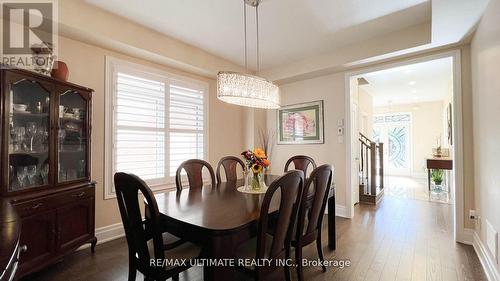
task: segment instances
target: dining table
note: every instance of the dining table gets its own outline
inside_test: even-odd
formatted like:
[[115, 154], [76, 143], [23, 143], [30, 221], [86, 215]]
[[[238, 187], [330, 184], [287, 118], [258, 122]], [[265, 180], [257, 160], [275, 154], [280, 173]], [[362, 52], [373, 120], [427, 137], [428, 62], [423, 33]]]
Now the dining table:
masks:
[[[236, 189], [244, 184], [244, 180], [238, 180], [217, 183], [214, 187], [207, 183], [200, 189], [184, 189], [180, 192], [175, 190], [167, 192], [155, 194], [161, 219], [163, 230], [202, 247], [204, 258], [216, 260], [230, 259], [235, 258], [235, 252], [240, 244], [256, 236], [259, 216], [264, 194], [252, 194], [240, 192]], [[235, 272], [234, 267], [226, 266], [215, 266], [205, 265], [203, 271], [204, 280], [235, 280]], [[334, 186], [329, 190], [328, 207], [328, 247], [333, 250], [336, 246], [335, 231], [335, 197]], [[269, 212], [278, 211], [280, 198], [279, 191], [271, 201]], [[280, 176], [265, 174], [264, 179], [267, 187]]]

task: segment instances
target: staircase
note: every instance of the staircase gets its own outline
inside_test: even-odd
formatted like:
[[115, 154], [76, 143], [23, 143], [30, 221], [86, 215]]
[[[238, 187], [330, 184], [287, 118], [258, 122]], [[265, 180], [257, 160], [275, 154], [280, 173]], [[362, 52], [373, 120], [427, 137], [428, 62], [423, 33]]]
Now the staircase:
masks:
[[384, 193], [384, 155], [383, 151], [384, 147], [383, 143], [376, 143], [360, 133], [359, 135], [360, 149], [359, 186], [359, 202], [366, 204], [378, 204], [382, 198]]

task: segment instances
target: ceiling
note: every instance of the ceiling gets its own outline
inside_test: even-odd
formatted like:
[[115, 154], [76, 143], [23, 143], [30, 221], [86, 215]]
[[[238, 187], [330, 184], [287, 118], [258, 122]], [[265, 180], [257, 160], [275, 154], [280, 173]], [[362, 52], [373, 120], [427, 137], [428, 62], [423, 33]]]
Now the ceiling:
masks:
[[444, 100], [450, 93], [450, 87], [452, 84], [452, 58], [450, 57], [431, 61], [399, 67], [384, 70], [361, 75], [370, 83], [367, 85], [360, 86], [368, 92], [373, 98], [373, 102], [374, 106], [384, 106], [396, 104], [404, 104]]
[[[429, 0], [348, 0], [264, 0], [259, 9], [261, 69], [266, 69], [305, 59], [311, 56], [332, 51], [337, 48], [379, 36], [383, 34], [431, 21], [431, 4]], [[202, 49], [240, 65], [244, 65], [243, 0], [213, 0], [209, 1], [193, 0], [172, 1], [156, 0], [143, 1], [133, 0], [85, 0], [87, 2], [162, 33]], [[247, 8], [248, 21], [249, 67], [255, 70], [255, 26], [254, 9]]]

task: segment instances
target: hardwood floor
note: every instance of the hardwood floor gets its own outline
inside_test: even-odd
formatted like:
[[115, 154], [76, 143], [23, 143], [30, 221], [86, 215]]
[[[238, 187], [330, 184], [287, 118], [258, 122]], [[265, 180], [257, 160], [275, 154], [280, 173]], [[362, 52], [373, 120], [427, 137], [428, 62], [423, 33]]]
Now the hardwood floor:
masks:
[[444, 190], [438, 189], [432, 189], [430, 196], [428, 190], [427, 179], [423, 178], [418, 178], [403, 176], [387, 176], [384, 183], [385, 185], [385, 194], [397, 197], [402, 197], [410, 199], [429, 201], [442, 203], [453, 204], [449, 193]]
[[[479, 261], [472, 247], [453, 242], [452, 227], [452, 205], [389, 196], [386, 196], [378, 207], [363, 205], [355, 207], [355, 216], [352, 220], [337, 218], [337, 251], [330, 251], [326, 245], [326, 223], [324, 229], [323, 241], [325, 258], [330, 260], [337, 259], [349, 259], [352, 265], [343, 269], [330, 267], [324, 274], [319, 267], [307, 267], [304, 272], [306, 280], [337, 280], [341, 281], [356, 280], [377, 280], [381, 281], [392, 280], [439, 280], [443, 281], [458, 280], [487, 280]], [[127, 280], [127, 270], [128, 260], [126, 243], [123, 238], [114, 241], [98, 245], [93, 256], [88, 249], [72, 254], [59, 263], [43, 271], [23, 279], [36, 281]], [[202, 280], [202, 268], [193, 268], [181, 275], [181, 280]], [[317, 259], [315, 245], [305, 247], [304, 258]], [[142, 280], [142, 276], [138, 274], [137, 280]]]

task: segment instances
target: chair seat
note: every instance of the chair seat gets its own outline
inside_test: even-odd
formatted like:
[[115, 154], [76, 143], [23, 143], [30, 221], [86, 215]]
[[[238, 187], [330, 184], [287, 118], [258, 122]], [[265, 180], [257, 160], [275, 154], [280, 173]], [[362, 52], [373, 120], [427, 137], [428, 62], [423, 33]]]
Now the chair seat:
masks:
[[[164, 251], [165, 259], [169, 259], [174, 260], [178, 259], [179, 260], [186, 259], [184, 260], [194, 259], [199, 257], [201, 253], [201, 248], [189, 242], [185, 242], [174, 248], [170, 249]], [[163, 239], [164, 245], [168, 245], [176, 242], [181, 240], [181, 239], [169, 233], [165, 232], [163, 235]], [[153, 240], [149, 240], [148, 243], [148, 249], [151, 257], [155, 256], [154, 255], [154, 251]], [[176, 267], [177, 266], [169, 264], [170, 265], [163, 268], [168, 271]], [[189, 261], [187, 263], [189, 266]]]
[[[277, 220], [276, 216], [270, 216], [269, 219], [269, 224], [267, 232], [271, 235], [275, 235], [274, 234], [276, 230]], [[296, 240], [296, 237], [297, 227], [294, 227], [293, 230], [291, 240], [293, 244]], [[306, 216], [305, 220], [304, 225], [308, 226], [308, 219]]]

